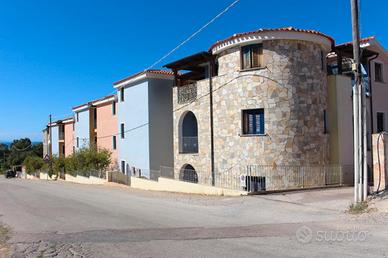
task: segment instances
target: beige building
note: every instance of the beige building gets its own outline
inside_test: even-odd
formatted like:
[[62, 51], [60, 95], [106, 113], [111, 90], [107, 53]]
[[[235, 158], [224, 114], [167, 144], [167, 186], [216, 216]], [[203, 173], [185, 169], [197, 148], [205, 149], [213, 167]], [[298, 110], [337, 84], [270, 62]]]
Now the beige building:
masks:
[[[353, 44], [351, 42], [342, 44], [336, 46], [333, 53], [328, 56], [329, 70], [328, 85], [329, 93], [329, 110], [330, 152], [330, 162], [333, 164], [339, 164], [348, 165], [353, 164], [353, 136], [352, 103], [352, 73], [351, 69], [353, 61], [352, 59]], [[388, 124], [387, 120], [388, 110], [388, 76], [387, 72], [388, 66], [388, 53], [375, 37], [369, 37], [361, 40], [362, 57], [361, 61], [364, 69], [363, 75], [364, 79], [363, 83], [367, 86], [367, 96], [366, 100], [367, 114], [367, 136], [369, 181], [373, 182], [372, 171], [372, 134], [386, 131]]]
[[[175, 85], [173, 91], [174, 139], [174, 165], [176, 177], [184, 178], [193, 177], [200, 181], [212, 179], [211, 171], [220, 172], [228, 171], [236, 166], [257, 164], [262, 165], [323, 165], [329, 163], [329, 138], [327, 126], [328, 93], [327, 84], [326, 56], [334, 46], [333, 39], [317, 31], [288, 28], [262, 30], [238, 34], [214, 44], [209, 51], [196, 54], [166, 65], [175, 72]], [[182, 74], [178, 71], [189, 71]]]

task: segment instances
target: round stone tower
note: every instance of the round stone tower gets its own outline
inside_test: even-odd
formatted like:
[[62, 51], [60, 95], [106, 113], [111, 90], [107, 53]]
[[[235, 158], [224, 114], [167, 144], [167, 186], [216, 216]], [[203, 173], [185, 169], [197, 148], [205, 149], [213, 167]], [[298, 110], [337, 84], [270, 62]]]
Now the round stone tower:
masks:
[[[265, 29], [247, 33], [237, 34], [227, 39], [215, 43], [210, 49], [211, 53], [216, 56], [216, 62], [218, 66], [218, 76], [213, 78], [214, 118], [214, 160], [219, 172], [238, 164], [279, 165], [317, 165], [328, 164], [327, 101], [327, 82], [326, 55], [331, 49], [334, 43], [333, 39], [321, 33], [310, 30], [301, 30], [293, 28]], [[249, 120], [250, 116], [254, 117], [257, 113], [257, 118]], [[252, 132], [252, 128], [257, 131]]]

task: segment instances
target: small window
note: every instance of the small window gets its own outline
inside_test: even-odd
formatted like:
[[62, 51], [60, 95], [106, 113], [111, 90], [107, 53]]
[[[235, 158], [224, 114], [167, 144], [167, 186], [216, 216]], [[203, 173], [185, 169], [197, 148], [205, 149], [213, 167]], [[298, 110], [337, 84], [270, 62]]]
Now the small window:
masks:
[[264, 127], [264, 109], [253, 109], [249, 110], [243, 110], [243, 134], [246, 135], [264, 135], [265, 132]]
[[126, 162], [125, 161], [121, 161], [121, 172], [124, 174], [126, 174], [126, 170], [125, 172], [126, 168], [126, 163], [125, 165]]
[[121, 88], [120, 91], [120, 98], [121, 102], [124, 102], [125, 99], [124, 94], [124, 88]]
[[124, 139], [125, 137], [125, 127], [124, 123], [121, 123], [121, 131], [120, 129], [121, 138]]
[[72, 128], [74, 132], [75, 130], [75, 123], [73, 121]]
[[112, 115], [116, 115], [116, 103], [115, 100], [112, 104]]
[[116, 136], [113, 136], [112, 140], [112, 144], [113, 150], [116, 150], [117, 148], [117, 141]]
[[259, 68], [263, 66], [263, 49], [262, 44], [254, 44], [256, 45], [251, 45], [242, 47], [241, 54], [242, 52], [242, 70], [246, 69]]
[[79, 113], [77, 111], [76, 116], [76, 121], [79, 122]]
[[93, 123], [94, 129], [97, 129], [97, 108], [94, 108], [93, 111]]
[[79, 147], [79, 137], [77, 137], [76, 140], [76, 145], [78, 149]]
[[321, 63], [321, 67], [322, 71], [325, 71], [325, 58], [324, 53], [321, 49], [320, 53]]
[[328, 132], [328, 121], [327, 112], [325, 109], [323, 112], [323, 120], [324, 126], [323, 130], [324, 134], [327, 134]]
[[375, 63], [375, 81], [378, 82], [383, 82], [383, 67], [381, 63]]
[[382, 112], [377, 112], [377, 133], [384, 132], [385, 130], [385, 114]]

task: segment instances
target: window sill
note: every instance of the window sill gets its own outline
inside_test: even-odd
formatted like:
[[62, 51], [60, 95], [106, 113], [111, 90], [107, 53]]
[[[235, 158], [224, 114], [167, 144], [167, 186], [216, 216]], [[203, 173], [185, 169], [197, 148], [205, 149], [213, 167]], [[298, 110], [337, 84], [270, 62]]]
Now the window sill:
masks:
[[245, 72], [256, 71], [263, 70], [267, 68], [266, 66], [262, 67], [258, 67], [252, 68], [242, 69], [241, 68], [239, 72]]
[[197, 152], [193, 153], [187, 152], [179, 152], [180, 155], [192, 155], [197, 156], [200, 154]]
[[269, 136], [268, 134], [239, 134], [240, 137], [264, 137]]

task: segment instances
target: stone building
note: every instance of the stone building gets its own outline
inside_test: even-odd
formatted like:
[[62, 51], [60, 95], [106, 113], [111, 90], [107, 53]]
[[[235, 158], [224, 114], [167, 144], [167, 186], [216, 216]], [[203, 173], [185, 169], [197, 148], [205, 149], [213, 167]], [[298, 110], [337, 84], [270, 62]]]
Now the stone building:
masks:
[[206, 52], [199, 53], [174, 62], [165, 66], [175, 73], [175, 86], [173, 90], [174, 144], [174, 167], [177, 178], [194, 177], [194, 181], [212, 180], [212, 171], [222, 173], [236, 166], [255, 165], [323, 165], [328, 163], [328, 139], [326, 119], [327, 102], [327, 81], [326, 56], [331, 50], [334, 44], [333, 39], [317, 31], [289, 28], [265, 29], [247, 33], [236, 34], [229, 38], [216, 43]]

